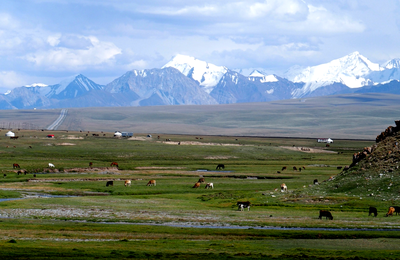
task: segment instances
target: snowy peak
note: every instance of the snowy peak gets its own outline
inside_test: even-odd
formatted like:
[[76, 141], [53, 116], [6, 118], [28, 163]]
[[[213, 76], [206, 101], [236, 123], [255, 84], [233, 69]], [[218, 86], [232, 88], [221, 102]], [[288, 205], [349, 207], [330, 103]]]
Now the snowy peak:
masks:
[[351, 54], [324, 64], [312, 67], [308, 67], [302, 70], [299, 70], [299, 74], [293, 74], [287, 79], [297, 82], [302, 82], [306, 85], [301, 89], [296, 90], [293, 94], [294, 97], [301, 97], [317, 89], [318, 88], [336, 83], [341, 83], [351, 88], [359, 88], [366, 85], [372, 84], [371, 80], [367, 79], [367, 75], [375, 71], [381, 71], [382, 69], [379, 64], [373, 63], [356, 51]]
[[95, 83], [83, 75], [79, 74], [79, 75], [68, 78], [59, 83], [55, 85], [49, 86], [50, 90], [44, 95], [49, 98], [54, 98], [61, 99], [74, 98], [82, 95], [90, 91], [95, 90], [99, 90], [103, 88], [103, 86]]
[[261, 72], [257, 70], [254, 70], [249, 76], [249, 80], [256, 81], [254, 80], [258, 80], [262, 83], [269, 82], [275, 82], [279, 81], [277, 77], [274, 75], [266, 75]]
[[399, 69], [400, 67], [400, 59], [396, 58], [398, 59], [393, 59], [388, 61], [381, 66], [385, 68], [386, 69]]
[[178, 70], [183, 74], [188, 77], [193, 79], [199, 83], [204, 89], [209, 94], [219, 82], [223, 76], [228, 70], [226, 67], [221, 66], [217, 66], [213, 64], [202, 61], [189, 56], [183, 55], [176, 55], [172, 60], [161, 68], [172, 67]]

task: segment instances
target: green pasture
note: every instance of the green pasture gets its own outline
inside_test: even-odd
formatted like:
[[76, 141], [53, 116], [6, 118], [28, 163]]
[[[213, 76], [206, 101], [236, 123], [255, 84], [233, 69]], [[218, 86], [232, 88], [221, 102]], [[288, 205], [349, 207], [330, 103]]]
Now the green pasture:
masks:
[[[318, 259], [378, 259], [383, 258], [398, 259], [400, 255], [398, 231], [265, 230], [259, 227], [292, 228], [315, 228], [400, 229], [400, 216], [384, 217], [389, 205], [398, 205], [398, 190], [376, 192], [381, 196], [369, 196], [375, 186], [360, 181], [360, 187], [337, 186], [328, 179], [342, 172], [336, 167], [343, 167], [351, 163], [353, 153], [373, 144], [371, 141], [337, 140], [329, 148], [313, 139], [173, 135], [135, 134], [134, 138], [114, 138], [112, 133], [59, 131], [22, 130], [17, 132], [19, 138], [15, 140], [0, 136], [0, 198], [21, 198], [0, 202], [1, 257], [53, 259], [66, 257], [83, 259], [106, 258], [171, 259], [210, 259], [246, 258], [265, 259], [303, 259], [307, 257]], [[206, 189], [203, 182], [199, 189], [192, 188], [201, 176], [214, 184], [214, 189]], [[236, 201], [251, 201], [251, 211], [238, 211]], [[320, 209], [331, 211], [334, 220], [318, 219]], [[367, 216], [370, 205], [378, 209], [378, 217]], [[279, 192], [282, 182], [288, 186], [288, 193]], [[145, 186], [150, 179], [157, 180], [157, 186]], [[124, 187], [124, 180], [132, 180], [132, 186]], [[226, 167], [222, 170], [216, 170], [216, 166], [222, 163]], [[13, 163], [18, 163], [22, 169], [13, 169]], [[118, 162], [118, 168], [110, 166], [111, 162]], [[113, 181], [113, 186], [106, 186], [106, 181]], [[191, 228], [192, 224], [208, 228]], [[320, 185], [313, 185], [314, 179], [318, 179]], [[54, 134], [56, 138], [47, 138], [47, 134]], [[49, 168], [47, 163], [53, 163], [55, 168]], [[18, 175], [18, 170], [27, 172]], [[224, 226], [230, 229], [214, 228]]]

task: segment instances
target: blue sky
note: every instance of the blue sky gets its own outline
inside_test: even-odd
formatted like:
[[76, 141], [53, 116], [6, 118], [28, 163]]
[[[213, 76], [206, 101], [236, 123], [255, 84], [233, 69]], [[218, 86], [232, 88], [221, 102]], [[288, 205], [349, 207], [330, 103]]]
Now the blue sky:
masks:
[[233, 69], [261, 68], [279, 75], [294, 65], [311, 66], [328, 62], [356, 51], [376, 63], [382, 63], [393, 58], [400, 58], [400, 0], [394, 0], [238, 0], [172, 1], [150, 0], [17, 0], [2, 0], [0, 7], [0, 92], [27, 84], [38, 83], [55, 84], [72, 75], [82, 74], [100, 84], [106, 84], [130, 70], [160, 68], [176, 54], [183, 54]]

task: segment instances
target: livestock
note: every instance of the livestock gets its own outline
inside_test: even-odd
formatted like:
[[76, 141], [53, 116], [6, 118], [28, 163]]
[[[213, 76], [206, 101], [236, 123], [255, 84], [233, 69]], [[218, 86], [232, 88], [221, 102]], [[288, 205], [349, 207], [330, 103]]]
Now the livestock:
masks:
[[342, 166], [337, 166], [337, 169], [340, 170], [342, 169]]
[[314, 179], [313, 183], [315, 184], [313, 185], [319, 185], [319, 183], [317, 179]]
[[10, 139], [18, 139], [18, 136], [11, 136]]
[[216, 168], [216, 170], [224, 169], [225, 168], [224, 164], [218, 164]]
[[199, 188], [200, 186], [200, 182], [196, 182], [192, 188]]
[[203, 183], [205, 182], [205, 178], [199, 178], [198, 182]]
[[400, 212], [400, 207], [398, 206], [390, 206], [393, 207], [395, 210], [396, 215], [398, 215]]
[[150, 180], [147, 184], [146, 186], [156, 186], [156, 180]]
[[386, 213], [386, 217], [391, 216], [393, 216], [394, 211], [395, 213], [395, 208], [393, 207], [389, 207], [389, 210], [387, 214]]
[[282, 183], [281, 186], [281, 192], [286, 192], [287, 191], [287, 187], [285, 183]]
[[297, 171], [297, 167], [295, 166], [293, 166], [293, 170], [296, 171]]
[[249, 201], [239, 201], [238, 203], [237, 201], [238, 210], [243, 211], [244, 211], [244, 208], [247, 208], [249, 212], [251, 204]]
[[112, 162], [110, 165], [111, 167], [114, 166], [118, 168], [118, 163], [116, 162]]
[[213, 188], [213, 183], [207, 183], [205, 187], [205, 189], [211, 188], [212, 190]]
[[333, 218], [332, 214], [328, 211], [324, 210], [320, 210], [319, 220], [320, 219], [322, 219], [322, 217], [326, 217], [326, 219], [330, 218], [328, 219], [333, 220]]
[[54, 164], [50, 163], [47, 165], [52, 168], [56, 167], [55, 166]]
[[283, 167], [282, 167], [281, 171], [283, 171], [287, 169], [287, 167], [285, 166]]
[[113, 186], [114, 182], [112, 181], [107, 181], [106, 183], [106, 187], [111, 186]]
[[124, 185], [126, 186], [124, 187], [131, 186], [131, 180], [125, 180]]
[[91, 162], [89, 162], [89, 167], [92, 167], [93, 165], [93, 163]]
[[378, 213], [377, 214], [377, 209], [374, 207], [369, 207], [369, 215], [368, 216], [370, 216], [372, 214], [374, 214], [374, 217], [376, 217]]
[[3, 177], [5, 178], [7, 175], [8, 174], [4, 174]]
[[20, 165], [16, 163], [14, 163], [13, 166], [13, 168], [20, 168]]

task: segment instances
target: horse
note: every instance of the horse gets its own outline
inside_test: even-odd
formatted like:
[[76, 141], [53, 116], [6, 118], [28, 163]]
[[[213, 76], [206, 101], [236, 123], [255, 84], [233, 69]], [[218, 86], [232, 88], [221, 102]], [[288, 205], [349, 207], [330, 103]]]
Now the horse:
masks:
[[20, 165], [16, 163], [13, 164], [13, 169], [16, 168], [20, 168]]

